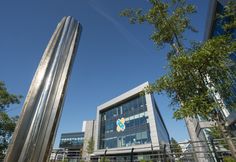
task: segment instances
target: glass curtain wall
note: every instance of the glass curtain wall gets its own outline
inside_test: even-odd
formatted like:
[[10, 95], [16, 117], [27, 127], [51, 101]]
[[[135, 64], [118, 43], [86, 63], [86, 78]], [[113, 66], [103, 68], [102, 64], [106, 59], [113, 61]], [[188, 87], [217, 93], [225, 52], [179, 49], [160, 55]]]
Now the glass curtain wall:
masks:
[[[223, 29], [223, 24], [229, 22], [230, 17], [228, 17], [223, 19], [219, 18], [216, 18], [216, 19], [213, 26], [212, 31], [212, 37], [217, 36], [223, 35], [224, 34], [230, 33], [235, 40], [236, 36], [236, 29], [233, 29], [226, 31]], [[229, 102], [234, 102], [236, 98], [236, 78], [231, 77], [233, 82], [232, 92], [232, 96], [227, 100], [224, 100], [224, 102], [226, 105], [227, 106]], [[230, 55], [230, 59], [234, 60], [233, 61], [233, 64], [231, 65], [230, 66], [232, 73], [236, 70], [236, 52], [235, 52]], [[222, 14], [224, 10], [224, 6], [219, 2], [217, 0], [216, 14]], [[232, 111], [232, 109], [227, 109], [230, 111]]]
[[120, 104], [111, 107], [107, 110], [101, 112], [100, 143], [99, 148], [102, 149], [112, 148], [123, 147], [141, 144], [151, 143], [150, 135], [150, 131], [148, 118], [147, 111], [145, 96], [137, 96]]
[[63, 134], [61, 138], [59, 147], [62, 148], [68, 148], [81, 147], [83, 145], [84, 139], [84, 133], [80, 133], [80, 134], [73, 135], [73, 134], [64, 135]]

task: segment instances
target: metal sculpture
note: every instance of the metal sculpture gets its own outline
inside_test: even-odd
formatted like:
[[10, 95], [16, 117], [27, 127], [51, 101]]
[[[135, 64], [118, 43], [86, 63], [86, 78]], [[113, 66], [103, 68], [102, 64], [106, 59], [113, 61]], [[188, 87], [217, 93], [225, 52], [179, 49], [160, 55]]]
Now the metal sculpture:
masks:
[[61, 115], [68, 79], [76, 52], [81, 29], [79, 24], [73, 17], [64, 17], [58, 25], [43, 55], [36, 72], [24, 103], [22, 111], [13, 136], [8, 148], [6, 156], [4, 160], [6, 162], [42, 162], [47, 160], [51, 151], [57, 128]]

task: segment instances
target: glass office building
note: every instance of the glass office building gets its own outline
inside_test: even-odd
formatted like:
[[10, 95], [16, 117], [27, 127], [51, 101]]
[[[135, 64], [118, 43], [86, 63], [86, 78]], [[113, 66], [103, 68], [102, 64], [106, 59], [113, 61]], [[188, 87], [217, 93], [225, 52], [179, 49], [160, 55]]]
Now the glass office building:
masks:
[[[139, 144], [151, 143], [150, 130], [147, 111], [145, 96], [141, 96], [137, 95], [126, 101], [117, 105], [109, 107], [111, 108], [102, 112], [101, 113], [100, 141], [99, 149], [109, 148], [124, 147]], [[123, 124], [123, 129], [122, 127]]]
[[[66, 151], [63, 153], [63, 157], [65, 157], [67, 158], [69, 162], [73, 162], [76, 161], [82, 157], [82, 152], [84, 140], [84, 132], [74, 132], [70, 133], [62, 133], [61, 136], [59, 147], [64, 150]], [[54, 156], [57, 157], [57, 155]]]
[[62, 148], [67, 148], [71, 149], [76, 148], [82, 148], [84, 140], [84, 132], [75, 132], [73, 133], [62, 133], [61, 136], [59, 147]]
[[[213, 24], [210, 35], [210, 38], [216, 36], [218, 36], [230, 33], [235, 40], [236, 38], [236, 30], [235, 28], [228, 30], [227, 31], [223, 29], [223, 24], [228, 23], [230, 18], [231, 17], [228, 17], [223, 19], [221, 18], [216, 18], [214, 22], [213, 20]], [[224, 100], [226, 107], [227, 109], [228, 104], [235, 101], [236, 99], [236, 78], [233, 78], [232, 76], [232, 81], [234, 81], [234, 84], [232, 88], [232, 95], [228, 100]], [[228, 0], [223, 1], [225, 2], [217, 1], [216, 3], [215, 14], [222, 14], [224, 11], [224, 7], [228, 1]], [[230, 55], [230, 58], [233, 62], [230, 66], [232, 73], [236, 70], [236, 52], [235, 52]], [[234, 122], [236, 122], [236, 118], [234, 110], [235, 112], [235, 110], [228, 108], [229, 113], [234, 113], [233, 115], [234, 117], [232, 117], [232, 114], [228, 114], [231, 115], [231, 119], [229, 120], [235, 120]], [[227, 114], [226, 117], [228, 116]]]
[[[97, 107], [97, 116], [96, 120], [97, 126], [95, 133], [95, 155], [103, 154], [106, 149], [106, 154], [117, 154], [129, 152], [131, 148], [144, 148], [141, 152], [151, 151], [151, 146], [158, 146], [161, 144], [169, 144], [169, 135], [161, 115], [152, 94], [139, 95], [148, 84], [147, 82], [113, 99]], [[144, 149], [147, 145], [148, 149]]]

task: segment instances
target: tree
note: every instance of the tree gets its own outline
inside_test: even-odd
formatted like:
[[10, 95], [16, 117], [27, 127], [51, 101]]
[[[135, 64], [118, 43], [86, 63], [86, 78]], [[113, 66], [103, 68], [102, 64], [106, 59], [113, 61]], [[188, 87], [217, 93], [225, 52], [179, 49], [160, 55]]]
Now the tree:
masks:
[[90, 154], [92, 154], [94, 150], [94, 141], [92, 137], [91, 137], [88, 142], [87, 148], [85, 149], [87, 149], [87, 153]]
[[[194, 87], [198, 96], [199, 94], [199, 89], [204, 90], [205, 96], [201, 96], [203, 100], [198, 100], [200, 102], [205, 100], [205, 98], [212, 98], [212, 91], [217, 90], [225, 98], [227, 98], [231, 92], [229, 92], [232, 85], [232, 81], [231, 76], [236, 74], [227, 75], [230, 71], [229, 64], [232, 64], [232, 61], [228, 59], [230, 54], [235, 51], [235, 40], [231, 37], [227, 35], [214, 38], [201, 45], [193, 46], [193, 49], [186, 51], [181, 41], [182, 40], [184, 31], [188, 29], [195, 31], [190, 22], [188, 15], [196, 12], [195, 7], [186, 3], [184, 0], [173, 0], [170, 4], [162, 2], [159, 0], [148, 0], [153, 6], [148, 12], [143, 14], [141, 9], [125, 9], [120, 15], [129, 17], [130, 23], [139, 23], [148, 22], [149, 24], [154, 25], [154, 31], [150, 38], [160, 47], [162, 47], [167, 44], [171, 45], [172, 49], [169, 53], [173, 54], [169, 61], [169, 66], [170, 72], [166, 75], [159, 79], [151, 86], [147, 88], [148, 92], [161, 92], [165, 91], [175, 104], [182, 103], [181, 107], [189, 107], [186, 103], [190, 97], [197, 94], [191, 93]], [[235, 12], [230, 8], [235, 8], [235, 3], [229, 5], [234, 7], [227, 6], [225, 14], [221, 15], [222, 17], [233, 16], [232, 21], [227, 22], [224, 26], [228, 29], [234, 27], [235, 19]], [[200, 109], [194, 110], [194, 105], [192, 105], [190, 109], [194, 111], [183, 112], [183, 111], [179, 109], [182, 113], [178, 111], [175, 113], [175, 117], [179, 119], [189, 116], [203, 115], [203, 112], [197, 111]], [[207, 111], [204, 116], [207, 116], [208, 111], [211, 111], [215, 105], [212, 105], [213, 101], [207, 105]], [[199, 82], [194, 82], [196, 78]], [[232, 103], [230, 107], [235, 107]], [[226, 26], [230, 23], [230, 27]], [[210, 76], [210, 82], [208, 81]], [[170, 24], [175, 24], [174, 26]], [[193, 100], [197, 101], [197, 99]], [[211, 88], [208, 87], [215, 87]]]
[[175, 157], [180, 158], [181, 154], [182, 156], [182, 151], [181, 147], [178, 143], [174, 138], [171, 138], [171, 142], [170, 140], [171, 144], [171, 149], [173, 154], [174, 152]]
[[0, 81], [0, 159], [3, 159], [5, 155], [6, 150], [10, 139], [15, 128], [18, 117], [17, 116], [12, 118], [8, 116], [9, 115], [5, 112], [7, 107], [9, 107], [10, 104], [19, 104], [22, 97], [17, 95], [11, 94], [7, 91], [7, 88], [6, 88], [4, 83]]
[[229, 101], [228, 106], [231, 108], [235, 108], [235, 100], [227, 100], [232, 93], [231, 89], [233, 83], [232, 78], [236, 78], [235, 71], [232, 71], [230, 67], [233, 63], [229, 58], [230, 54], [236, 51], [236, 44], [235, 39], [231, 37], [227, 31], [234, 28], [236, 23], [236, 13], [235, 15], [236, 1], [232, 2], [225, 8], [225, 12], [219, 17], [229, 19], [226, 21], [221, 20], [226, 31], [226, 35], [215, 37], [201, 44], [193, 44], [191, 49], [186, 48], [182, 42], [185, 30], [189, 29], [195, 31], [190, 24], [189, 15], [195, 12], [195, 7], [187, 4], [184, 0], [173, 0], [170, 4], [162, 2], [159, 0], [148, 0], [152, 5], [151, 9], [143, 14], [141, 9], [126, 9], [120, 15], [129, 17], [130, 23], [140, 23], [147, 22], [155, 27], [151, 39], [159, 46], [163, 46], [169, 44], [172, 48], [169, 53], [169, 72], [146, 89], [149, 93], [154, 92], [161, 93], [165, 92], [171, 99], [172, 103], [175, 107], [174, 117], [177, 119], [182, 119], [186, 117], [192, 117], [201, 116], [201, 117], [216, 121], [228, 144], [232, 154], [236, 160], [235, 147], [229, 137], [230, 135], [225, 132], [225, 123], [221, 112], [225, 105], [222, 101], [222, 99]]
[[[165, 92], [171, 99], [173, 105], [176, 105], [180, 108], [176, 108], [174, 115], [175, 119], [182, 119], [186, 117], [194, 117], [198, 115], [204, 118], [209, 119], [216, 119], [215, 113], [216, 107], [220, 112], [221, 104], [214, 99], [215, 95], [213, 94], [218, 93], [225, 99], [230, 97], [232, 93], [231, 86], [232, 88], [233, 81], [230, 77], [236, 77], [235, 73], [230, 72], [230, 68], [228, 65], [232, 64], [232, 60], [229, 59], [229, 55], [236, 50], [236, 42], [232, 40], [231, 36], [220, 36], [214, 38], [207, 41], [203, 44], [198, 46], [197, 48], [185, 53], [181, 52], [181, 54], [177, 56], [173, 56], [169, 61], [169, 72], [156, 81], [153, 85], [146, 89], [150, 92], [159, 92], [157, 93]], [[232, 108], [235, 106], [235, 101], [232, 101], [227, 104]]]
[[0, 132], [0, 159], [3, 159], [5, 155], [5, 152], [7, 148], [9, 141], [15, 128], [16, 124], [5, 112], [0, 112], [0, 129], [1, 127]]
[[8, 92], [6, 87], [5, 86], [4, 82], [0, 81], [0, 112], [5, 111], [8, 106], [9, 108], [9, 105], [14, 104], [19, 104], [20, 102], [20, 98], [21, 100], [22, 96], [13, 94], [11, 94]]
[[168, 44], [172, 48], [169, 54], [178, 53], [183, 49], [183, 38], [184, 38], [183, 34], [186, 30], [190, 30], [196, 33], [196, 31], [191, 24], [188, 16], [196, 12], [195, 6], [187, 3], [183, 0], [172, 0], [171, 3], [166, 3], [159, 0], [149, 0], [152, 6], [147, 12], [146, 12], [141, 9], [124, 9], [119, 15], [128, 17], [131, 24], [138, 23], [140, 24], [146, 22], [155, 28], [153, 32], [150, 37], [157, 46], [157, 47], [161, 48]]

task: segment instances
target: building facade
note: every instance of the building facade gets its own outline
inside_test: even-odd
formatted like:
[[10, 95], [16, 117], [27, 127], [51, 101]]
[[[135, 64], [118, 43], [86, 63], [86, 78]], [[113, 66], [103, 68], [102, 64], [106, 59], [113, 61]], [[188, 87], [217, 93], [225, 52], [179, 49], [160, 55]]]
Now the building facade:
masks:
[[84, 121], [83, 124], [82, 130], [84, 133], [84, 140], [82, 156], [83, 159], [88, 161], [90, 158], [90, 154], [92, 154], [94, 150], [94, 135], [95, 129], [96, 123], [95, 125], [95, 120], [87, 120], [89, 121]]
[[145, 152], [150, 152], [151, 148], [155, 150], [161, 149], [156, 146], [163, 144], [169, 144], [169, 135], [159, 110], [157, 106], [154, 98], [152, 94], [145, 94], [141, 95], [140, 93], [143, 92], [144, 88], [149, 85], [147, 82], [103, 104], [97, 107], [97, 112], [96, 123], [97, 125], [95, 133], [95, 149], [94, 156], [101, 156], [106, 152], [107, 155], [114, 155], [117, 157], [120, 155], [124, 155], [128, 153], [133, 149], [134, 152], [141, 154]]
[[[217, 36], [225, 34], [230, 33], [235, 40], [236, 38], [236, 28], [228, 30], [227, 31], [223, 29], [223, 24], [228, 22], [229, 20], [229, 18], [219, 19], [221, 18], [216, 18], [216, 14], [222, 14], [224, 11], [224, 6], [230, 1], [228, 0], [219, 0], [211, 3], [211, 5], [213, 9], [211, 12], [211, 22], [210, 20], [206, 29], [205, 38], [206, 40], [215, 36]], [[232, 96], [228, 99], [227, 100], [223, 99], [224, 106], [223, 109], [223, 114], [226, 119], [228, 125], [230, 125], [232, 131], [234, 131], [235, 136], [236, 134], [236, 128], [234, 125], [236, 122], [236, 111], [233, 109], [228, 108], [229, 101], [230, 102], [234, 100], [235, 102], [236, 98], [236, 78], [232, 77], [232, 80], [234, 83], [232, 87]], [[229, 65], [232, 71], [235, 71], [236, 69], [236, 52], [235, 52], [230, 55], [230, 59], [234, 62], [230, 65]]]
[[62, 133], [61, 136], [59, 147], [65, 150], [66, 154], [66, 158], [70, 161], [76, 161], [77, 159], [81, 159], [82, 155], [82, 152], [84, 140], [84, 132], [74, 132], [72, 133]]
[[61, 136], [59, 147], [62, 148], [72, 149], [75, 148], [81, 148], [83, 146], [84, 138], [84, 132], [74, 132], [72, 133], [62, 133]]

